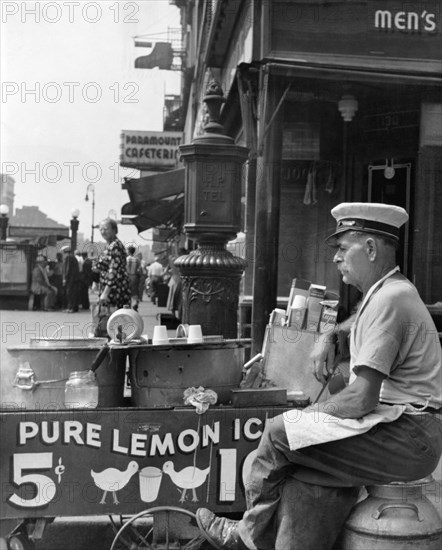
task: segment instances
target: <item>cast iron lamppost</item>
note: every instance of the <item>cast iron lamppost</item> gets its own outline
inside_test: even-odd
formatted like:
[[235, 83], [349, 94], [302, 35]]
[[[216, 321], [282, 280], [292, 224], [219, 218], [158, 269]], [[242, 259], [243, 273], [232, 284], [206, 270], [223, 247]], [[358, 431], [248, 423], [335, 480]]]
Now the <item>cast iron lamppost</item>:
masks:
[[86, 202], [89, 201], [89, 193], [93, 194], [92, 195], [92, 214], [91, 233], [91, 243], [94, 243], [94, 231], [95, 227], [94, 223], [95, 201], [95, 187], [91, 182], [87, 187], [87, 189], [85, 199]]
[[241, 207], [241, 180], [242, 166], [248, 157], [248, 149], [234, 144], [233, 138], [225, 135], [223, 127], [219, 121], [221, 105], [225, 101], [220, 85], [213, 80], [208, 85], [204, 99], [208, 112], [208, 121], [205, 126], [203, 135], [194, 139], [191, 144], [182, 145], [179, 149], [185, 164], [185, 217], [184, 230], [189, 237], [197, 242], [198, 247], [188, 255], [180, 257], [174, 262], [180, 272], [183, 289], [183, 323], [200, 324], [204, 334], [218, 334], [228, 338], [236, 338], [240, 278], [247, 264], [244, 260], [231, 254], [225, 247], [226, 243], [234, 238], [240, 229]]
[[79, 224], [79, 219], [78, 221], [79, 213], [80, 213], [78, 209], [74, 209], [70, 212], [72, 217], [70, 221], [71, 235], [71, 253], [73, 254], [75, 251], [77, 247], [77, 235]]
[[1, 236], [1, 240], [6, 240], [7, 238], [7, 231], [9, 219], [8, 217], [9, 211], [9, 207], [5, 204], [1, 204], [0, 207], [0, 222]]

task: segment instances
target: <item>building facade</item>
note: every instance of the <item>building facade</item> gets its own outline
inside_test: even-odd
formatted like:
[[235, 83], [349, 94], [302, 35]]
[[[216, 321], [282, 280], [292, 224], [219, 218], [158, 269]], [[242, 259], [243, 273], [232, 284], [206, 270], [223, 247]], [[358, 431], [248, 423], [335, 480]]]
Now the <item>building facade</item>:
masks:
[[364, 201], [397, 204], [409, 210], [410, 220], [403, 231], [398, 258], [402, 271], [414, 282], [426, 303], [430, 305], [442, 299], [441, 209], [442, 143], [442, 18], [440, 2], [432, 0], [408, 4], [395, 0], [308, 0], [222, 0], [174, 2], [182, 8], [183, 18], [192, 38], [188, 40], [187, 70], [192, 71], [184, 141], [191, 141], [203, 119], [202, 97], [206, 83], [210, 78], [218, 78], [227, 99], [221, 116], [227, 133], [250, 149], [243, 192], [243, 229], [246, 236], [245, 249], [248, 262], [244, 283], [244, 294], [252, 297], [254, 339], [261, 339], [270, 312], [276, 305], [278, 296], [287, 296], [294, 276], [307, 279], [339, 292], [348, 310], [358, 297], [341, 284], [332, 260], [333, 252], [322, 243], [334, 225], [329, 210], [341, 201]]

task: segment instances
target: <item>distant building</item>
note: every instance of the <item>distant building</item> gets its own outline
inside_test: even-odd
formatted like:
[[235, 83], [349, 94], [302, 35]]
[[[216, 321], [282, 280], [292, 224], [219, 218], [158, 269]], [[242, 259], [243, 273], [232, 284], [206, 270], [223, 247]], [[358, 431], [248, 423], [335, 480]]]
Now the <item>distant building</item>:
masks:
[[58, 222], [50, 218], [36, 206], [24, 206], [21, 208], [17, 208], [14, 215], [10, 217], [9, 228], [9, 237], [21, 241], [27, 241], [42, 246], [54, 245], [58, 241], [69, 237], [69, 227]]
[[4, 174], [0, 174], [0, 204], [6, 204], [9, 209], [10, 217], [13, 213], [14, 201], [15, 192], [14, 194], [15, 181], [12, 177]]

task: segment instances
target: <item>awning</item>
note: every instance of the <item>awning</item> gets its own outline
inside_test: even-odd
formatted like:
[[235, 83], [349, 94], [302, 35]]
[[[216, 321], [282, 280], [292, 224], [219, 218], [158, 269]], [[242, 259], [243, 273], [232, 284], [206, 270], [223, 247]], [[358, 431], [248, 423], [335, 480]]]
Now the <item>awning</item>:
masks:
[[135, 203], [139, 203], [152, 200], [156, 200], [180, 194], [184, 192], [184, 168], [164, 172], [158, 173], [140, 178], [134, 179], [126, 179], [122, 187], [128, 191], [131, 202]]
[[287, 52], [276, 52], [275, 55], [264, 60], [268, 69], [271, 74], [291, 77], [322, 78], [339, 82], [349, 78], [363, 82], [425, 85], [442, 83], [441, 70], [442, 66], [440, 61], [432, 60], [420, 60], [416, 61], [407, 59], [382, 60], [378, 58], [374, 60], [361, 56], [345, 56], [321, 54], [302, 54], [293, 59], [293, 53]]
[[121, 215], [131, 217], [129, 222], [136, 226], [139, 233], [148, 229], [161, 227], [170, 229], [172, 231], [181, 229], [184, 213], [184, 168], [133, 179], [126, 179], [122, 189], [127, 189], [131, 202], [123, 205]]
[[184, 198], [182, 197], [173, 201], [165, 201], [141, 203], [136, 204], [130, 203], [123, 205], [121, 212], [123, 216], [133, 216], [130, 221], [137, 229], [139, 233], [148, 229], [162, 227], [177, 228], [181, 227], [184, 213]]

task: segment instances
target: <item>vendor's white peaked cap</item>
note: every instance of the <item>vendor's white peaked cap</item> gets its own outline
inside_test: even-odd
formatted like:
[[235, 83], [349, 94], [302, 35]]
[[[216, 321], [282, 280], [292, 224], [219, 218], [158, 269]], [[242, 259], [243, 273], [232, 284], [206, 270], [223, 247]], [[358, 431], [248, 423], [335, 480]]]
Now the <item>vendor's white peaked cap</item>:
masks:
[[335, 232], [326, 238], [327, 244], [332, 245], [336, 244], [336, 238], [341, 234], [347, 231], [360, 231], [364, 232], [384, 235], [394, 239], [399, 240], [400, 228], [408, 221], [409, 217], [405, 209], [399, 206], [379, 203], [369, 203], [353, 202], [351, 203], [342, 203], [333, 208], [331, 211], [332, 216], [337, 220], [337, 226]]

